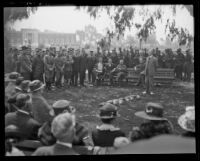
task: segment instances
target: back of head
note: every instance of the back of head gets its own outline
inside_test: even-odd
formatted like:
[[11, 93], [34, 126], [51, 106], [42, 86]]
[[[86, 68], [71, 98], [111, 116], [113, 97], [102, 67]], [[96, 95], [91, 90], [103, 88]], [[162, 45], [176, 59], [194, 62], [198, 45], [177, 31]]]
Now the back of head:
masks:
[[55, 120], [53, 120], [51, 129], [52, 133], [55, 137], [55, 138], [59, 140], [63, 140], [63, 139], [67, 138], [67, 139], [72, 141], [73, 139], [73, 135], [75, 123], [75, 119], [74, 116], [69, 113], [62, 113], [64, 114], [60, 114], [53, 119]]
[[27, 102], [30, 98], [30, 96], [26, 94], [19, 94], [18, 96], [17, 94], [16, 101], [16, 106], [20, 109], [21, 109], [25, 106]]

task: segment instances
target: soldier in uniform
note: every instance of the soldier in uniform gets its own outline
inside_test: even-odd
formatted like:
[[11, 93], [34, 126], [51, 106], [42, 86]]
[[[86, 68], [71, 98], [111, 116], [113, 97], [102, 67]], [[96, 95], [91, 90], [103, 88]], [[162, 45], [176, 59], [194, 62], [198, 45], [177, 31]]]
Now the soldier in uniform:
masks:
[[95, 77], [97, 87], [99, 85], [104, 74], [104, 71], [105, 67], [104, 69], [103, 58], [101, 57], [99, 57], [99, 60], [97, 64], [96, 62], [94, 69], [93, 68], [93, 73]]
[[140, 62], [141, 63], [136, 66], [135, 67], [136, 72], [139, 73], [139, 79], [137, 84], [135, 85], [139, 86], [141, 83], [144, 88], [145, 84], [145, 75], [144, 71], [145, 67], [145, 63], [144, 59], [146, 59], [144, 57], [140, 57], [139, 60]]
[[113, 51], [112, 49], [112, 55], [111, 59], [112, 57], [112, 62], [114, 63], [115, 67], [119, 64], [119, 61], [116, 50], [115, 48]]
[[32, 69], [33, 71], [33, 80], [40, 80], [41, 82], [45, 81], [43, 80], [44, 68], [44, 64], [42, 54], [42, 52], [39, 48], [36, 52], [36, 54], [33, 59]]
[[163, 107], [161, 104], [149, 102], [149, 103], [146, 104], [145, 111], [139, 111], [135, 113], [135, 116], [145, 119], [145, 122], [143, 123], [138, 127], [133, 127], [132, 131], [129, 134], [130, 139], [132, 142], [137, 141], [143, 139], [148, 139], [158, 135], [167, 134], [172, 134], [173, 132], [173, 126], [171, 122], [165, 118], [163, 116]]
[[64, 74], [65, 81], [68, 86], [70, 85], [70, 81], [72, 76], [72, 65], [74, 62], [73, 57], [72, 59], [72, 54], [68, 54], [70, 55], [66, 55], [65, 59]]
[[72, 83], [75, 87], [76, 86], [78, 85], [78, 77], [80, 65], [80, 49], [77, 49], [75, 53], [72, 58], [73, 58], [72, 71], [72, 79], [71, 77]]
[[82, 52], [80, 58], [80, 66], [79, 70], [80, 74], [80, 86], [86, 86], [84, 85], [85, 75], [87, 64], [87, 56], [84, 49], [82, 49]]
[[28, 50], [27, 47], [23, 46], [22, 48], [23, 52], [21, 56], [19, 57], [20, 65], [20, 73], [24, 78], [26, 80], [31, 80], [32, 68], [32, 63], [30, 58], [28, 54], [29, 54], [27, 50]]
[[61, 53], [59, 53], [55, 59], [55, 65], [56, 79], [56, 87], [59, 88], [62, 86], [62, 82], [60, 81], [62, 81], [62, 77], [64, 73], [65, 61], [64, 63], [63, 57]]
[[183, 70], [183, 66], [185, 59], [185, 58], [182, 52], [181, 51], [180, 47], [177, 51], [176, 61], [174, 62], [176, 62], [175, 69], [176, 77], [182, 80]]
[[45, 76], [46, 88], [49, 90], [51, 90], [51, 86], [53, 82], [54, 76], [55, 61], [54, 60], [53, 53], [51, 52], [49, 52], [47, 56], [46, 54], [44, 57], [44, 68]]
[[90, 51], [90, 53], [87, 59], [87, 63], [88, 75], [88, 79], [89, 83], [94, 83], [95, 81], [94, 74], [93, 73], [93, 69], [95, 65], [96, 61], [96, 60], [93, 54], [93, 51]]
[[100, 112], [99, 117], [100, 118], [102, 123], [101, 125], [96, 127], [96, 129], [92, 130], [92, 138], [94, 145], [95, 146], [106, 147], [110, 147], [114, 146], [114, 142], [117, 137], [125, 137], [125, 133], [121, 131], [121, 129], [117, 127], [113, 126], [113, 121], [119, 116], [117, 111], [118, 111], [116, 106], [111, 104], [107, 103], [100, 108]]
[[115, 67], [113, 63], [112, 64], [112, 60], [110, 57], [108, 60], [108, 63], [105, 64], [105, 76], [108, 76], [110, 81], [110, 86], [112, 83], [111, 80], [112, 82], [112, 77], [111, 72]]
[[186, 49], [186, 53], [185, 62], [183, 67], [184, 75], [184, 79], [185, 81], [189, 81], [190, 83], [191, 79], [191, 75], [193, 67], [192, 60], [192, 56], [189, 48], [187, 51]]

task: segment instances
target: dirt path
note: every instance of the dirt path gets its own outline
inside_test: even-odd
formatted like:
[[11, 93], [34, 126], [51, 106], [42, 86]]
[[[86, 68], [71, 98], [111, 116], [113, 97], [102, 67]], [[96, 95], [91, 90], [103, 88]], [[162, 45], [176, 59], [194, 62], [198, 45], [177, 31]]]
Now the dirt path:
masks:
[[54, 92], [48, 93], [44, 93], [45, 97], [51, 105], [55, 100], [62, 99], [66, 99], [71, 101], [76, 108], [77, 112], [77, 120], [85, 124], [90, 128], [92, 128], [100, 123], [99, 118], [97, 117], [99, 105], [100, 103], [111, 99], [115, 99], [127, 96], [133, 94], [138, 94], [142, 97], [140, 100], [125, 102], [119, 106], [119, 112], [121, 116], [115, 121], [115, 124], [128, 134], [128, 133], [132, 128], [132, 126], [138, 126], [143, 120], [134, 116], [134, 113], [137, 111], [143, 110], [147, 102], [157, 102], [162, 103], [165, 109], [164, 116], [168, 118], [173, 124], [175, 129], [175, 133], [179, 133], [183, 132], [177, 123], [177, 119], [184, 111], [186, 106], [194, 104], [194, 85], [185, 83], [176, 84], [170, 87], [155, 87], [155, 95], [151, 96], [145, 96], [140, 94], [145, 90], [139, 87], [120, 88], [104, 87], [99, 87], [75, 88], [55, 90]]

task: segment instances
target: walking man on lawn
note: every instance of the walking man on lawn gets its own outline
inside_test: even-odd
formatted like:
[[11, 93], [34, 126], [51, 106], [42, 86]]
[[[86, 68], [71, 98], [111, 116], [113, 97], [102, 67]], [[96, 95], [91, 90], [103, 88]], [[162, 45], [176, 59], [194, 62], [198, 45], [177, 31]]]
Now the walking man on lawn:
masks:
[[154, 80], [153, 82], [154, 76], [155, 74], [158, 66], [158, 62], [156, 57], [153, 54], [155, 53], [155, 49], [153, 49], [149, 52], [149, 56], [147, 58], [145, 68], [145, 77], [146, 91], [143, 92], [143, 94], [147, 94], [146, 93], [151, 95], [155, 94], [152, 92], [153, 88]]

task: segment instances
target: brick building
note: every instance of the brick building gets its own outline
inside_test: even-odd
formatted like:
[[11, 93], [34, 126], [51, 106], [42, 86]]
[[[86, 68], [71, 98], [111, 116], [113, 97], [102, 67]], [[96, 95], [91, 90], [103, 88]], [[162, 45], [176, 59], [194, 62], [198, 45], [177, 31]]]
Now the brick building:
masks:
[[52, 46], [65, 46], [76, 47], [80, 45], [76, 39], [76, 34], [74, 33], [60, 33], [49, 31], [40, 32], [39, 30], [35, 29], [21, 29], [21, 31], [10, 31], [6, 33], [6, 34], [11, 46], [19, 48], [20, 47], [23, 45], [31, 45], [33, 48], [41, 46], [47, 46], [45, 47]]

